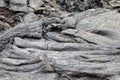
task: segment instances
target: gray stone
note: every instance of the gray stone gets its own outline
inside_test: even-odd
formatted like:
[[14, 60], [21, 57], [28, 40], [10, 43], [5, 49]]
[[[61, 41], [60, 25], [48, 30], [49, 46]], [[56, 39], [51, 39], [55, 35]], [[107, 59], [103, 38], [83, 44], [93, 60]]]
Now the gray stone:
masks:
[[0, 0], [0, 7], [5, 7], [6, 5], [5, 1], [4, 0]]
[[28, 12], [27, 1], [28, 0], [10, 0], [10, 5], [9, 9], [15, 11], [17, 11]]
[[5, 30], [7, 30], [12, 27], [9, 25], [9, 24], [2, 21], [0, 21], [0, 31]]
[[120, 7], [120, 0], [112, 0], [108, 3], [113, 7]]
[[36, 10], [45, 3], [41, 0], [30, 0], [29, 5], [31, 7], [35, 9]]
[[120, 31], [120, 26], [119, 28], [120, 24], [119, 22], [120, 20], [120, 14], [115, 11], [111, 11], [107, 12], [101, 14], [97, 14], [99, 15], [89, 17], [79, 21], [77, 25], [76, 24], [77, 29], [88, 30], [109, 30], [114, 31], [119, 33]]
[[33, 22], [34, 21], [38, 20], [38, 17], [33, 13], [27, 13], [29, 14], [25, 15], [23, 19], [25, 23]]
[[27, 0], [10, 0], [11, 5], [12, 4], [16, 3], [17, 5], [17, 3], [20, 4], [25, 4], [26, 5], [27, 4]]
[[116, 75], [112, 77], [111, 76], [110, 80], [120, 80], [120, 75]]
[[76, 23], [73, 17], [67, 17], [65, 18], [60, 22], [65, 24], [63, 25], [67, 28], [75, 28], [75, 23]]
[[47, 74], [43, 73], [45, 74], [40, 73], [40, 74], [26, 73], [14, 72], [8, 73], [10, 72], [2, 72], [4, 73], [0, 74], [2, 77], [1, 79], [0, 77], [0, 80], [57, 80], [55, 79], [57, 76], [57, 74], [53, 73], [45, 73]]
[[[5, 80], [4, 77], [8, 80], [55, 80], [56, 76], [61, 77], [61, 74], [67, 74], [69, 75], [64, 77], [70, 77], [71, 78], [76, 75], [78, 77], [86, 75], [90, 77], [86, 77], [78, 79], [77, 80], [100, 80], [102, 79], [94, 78], [97, 76], [103, 77], [108, 76], [119, 74], [120, 70], [119, 65], [120, 67], [120, 49], [119, 51], [120, 45], [120, 14], [116, 12], [112, 11], [107, 12], [98, 10], [98, 13], [95, 9], [90, 12], [82, 12], [78, 14], [69, 15], [69, 17], [65, 17], [61, 18], [57, 17], [47, 18], [43, 18], [38, 21], [34, 22], [32, 22], [35, 15], [34, 13], [30, 13], [25, 16], [24, 17], [24, 22], [28, 22], [25, 24], [20, 24], [13, 28], [0, 35], [0, 52], [1, 50], [0, 57], [0, 80]], [[119, 76], [117, 77], [112, 77], [111, 80], [119, 80]], [[54, 70], [48, 70], [50, 69], [45, 70], [50, 66]], [[70, 29], [67, 27], [73, 27], [71, 26], [75, 26], [75, 29]], [[64, 26], [65, 24], [66, 29], [62, 29], [61, 27]], [[80, 42], [80, 38], [81, 39], [86, 42]], [[5, 74], [2, 70], [9, 72]], [[50, 25], [51, 28], [48, 30], [45, 28], [49, 28]], [[57, 73], [60, 74], [60, 75], [56, 75]], [[61, 25], [62, 26], [57, 26], [57, 25]], [[14, 74], [9, 74], [9, 73], [13, 73]], [[98, 31], [102, 31], [101, 33]], [[37, 18], [34, 19], [37, 20]], [[27, 23], [30, 22], [32, 23]], [[115, 47], [118, 46], [117, 48]]]
[[91, 77], [82, 77], [78, 79], [74, 79], [77, 80], [101, 80], [99, 78]]

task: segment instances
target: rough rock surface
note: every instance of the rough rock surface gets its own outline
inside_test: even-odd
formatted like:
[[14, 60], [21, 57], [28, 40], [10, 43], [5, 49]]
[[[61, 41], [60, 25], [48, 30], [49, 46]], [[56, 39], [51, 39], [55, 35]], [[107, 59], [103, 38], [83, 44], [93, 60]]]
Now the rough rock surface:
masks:
[[23, 17], [23, 22], [26, 23], [37, 21], [39, 19], [38, 16], [37, 16], [33, 13], [29, 13]]
[[[13, 27], [18, 24], [22, 22], [24, 22], [24, 16], [30, 13], [34, 13], [38, 18], [39, 16], [39, 19], [45, 17], [52, 17], [61, 16], [65, 16], [69, 14], [71, 13], [69, 12], [79, 12], [87, 10], [92, 8], [96, 9], [94, 8], [101, 8], [118, 9], [119, 11], [120, 5], [120, 4], [119, 0], [0, 0], [0, 15], [4, 16], [4, 19], [3, 17], [1, 18], [0, 16], [0, 21], [2, 21], [3, 23], [3, 21]], [[6, 26], [7, 28], [0, 27], [0, 31], [2, 31], [8, 29], [9, 26]], [[28, 19], [28, 23], [29, 22], [31, 18], [29, 15]], [[12, 12], [12, 16], [11, 14]], [[34, 19], [33, 21], [35, 21]], [[27, 20], [27, 17], [26, 18]]]
[[30, 0], [29, 5], [30, 7], [36, 10], [40, 10], [39, 9], [43, 4], [44, 6], [44, 2], [41, 0]]
[[[119, 57], [120, 51], [120, 15], [119, 11], [120, 6], [119, 4], [119, 0], [0, 0], [0, 80], [119, 80], [120, 78], [120, 55]], [[108, 7], [110, 9], [104, 9]]]
[[[23, 23], [16, 26], [5, 32], [0, 35], [0, 71], [1, 77], [0, 75], [0, 80], [7, 80], [5, 79], [12, 80], [46, 80], [115, 80], [119, 80], [120, 62], [119, 64], [120, 58], [119, 54], [120, 52], [119, 48], [120, 46], [120, 37], [119, 39], [120, 34], [119, 23], [120, 19], [119, 18], [120, 14], [116, 11], [112, 11], [107, 9], [91, 9], [86, 11], [69, 15], [65, 17], [59, 17], [43, 18], [37, 21], [32, 22], [28, 23]], [[112, 19], [111, 17], [112, 14]]]
[[10, 8], [8, 9], [15, 11], [29, 12], [28, 11], [27, 4], [27, 0], [10, 0]]
[[6, 5], [4, 0], [0, 0], [0, 7], [5, 7]]

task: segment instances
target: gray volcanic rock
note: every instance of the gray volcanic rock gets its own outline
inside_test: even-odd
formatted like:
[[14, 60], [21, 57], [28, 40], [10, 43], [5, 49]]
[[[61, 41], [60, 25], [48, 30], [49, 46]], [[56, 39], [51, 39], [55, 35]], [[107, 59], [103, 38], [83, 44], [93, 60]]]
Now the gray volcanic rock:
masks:
[[37, 16], [33, 13], [29, 13], [23, 17], [23, 21], [26, 23], [36, 21], [39, 19], [38, 16]]
[[[92, 9], [82, 12], [76, 13], [72, 13], [66, 16], [59, 16], [57, 15], [53, 17], [44, 17], [40, 19], [38, 17], [44, 14], [47, 16], [52, 13], [50, 9], [55, 9], [56, 6], [51, 2], [54, 0], [10, 0], [10, 4], [9, 1], [5, 2], [11, 5], [10, 8], [16, 16], [10, 16], [15, 17], [13, 21], [21, 20], [22, 23], [0, 34], [0, 80], [110, 80], [119, 79], [120, 69], [120, 14], [116, 11], [101, 8], [99, 9]], [[64, 9], [69, 9], [67, 10], [74, 11], [76, 7], [76, 9], [85, 10], [89, 7], [95, 6], [90, 2], [95, 2], [97, 0], [88, 1], [90, 0], [62, 0], [60, 4], [57, 8], [60, 8], [60, 12]], [[2, 26], [6, 19], [7, 23], [7, 17], [4, 21], [4, 18], [0, 18], [1, 24]], [[42, 5], [43, 9], [38, 10]], [[4, 24], [4, 26], [8, 26], [8, 24]], [[74, 1], [78, 2], [76, 4]], [[80, 6], [78, 3], [81, 3]], [[83, 8], [81, 5], [84, 5]], [[61, 7], [59, 6], [64, 5]], [[71, 8], [69, 7], [74, 6]], [[47, 13], [48, 10], [48, 15]]]
[[44, 2], [41, 0], [30, 0], [29, 5], [30, 7], [35, 9], [35, 10], [39, 9], [43, 4], [44, 6]]
[[[67, 31], [67, 30], [62, 32], [65, 33], [63, 34], [67, 33], [71, 35], [73, 34], [74, 36], [78, 36], [86, 40], [96, 44], [107, 45], [116, 47], [120, 46], [119, 43], [120, 43], [119, 39], [120, 41], [120, 32], [119, 34], [120, 30], [120, 14], [115, 11], [110, 11], [106, 12], [103, 13], [99, 14], [98, 14], [94, 16], [90, 16], [92, 14], [88, 15], [89, 17], [86, 17], [82, 19], [82, 17], [85, 15], [81, 16], [81, 14], [76, 15], [76, 18], [80, 17], [79, 18], [80, 20], [75, 19], [77, 23], [76, 24], [76, 30], [73, 29], [72, 31], [72, 29]], [[76, 31], [73, 33], [71, 32]]]
[[78, 29], [89, 30], [94, 30], [92, 31], [97, 30], [111, 30], [117, 32], [119, 32], [120, 30], [120, 26], [119, 28], [120, 24], [119, 22], [120, 20], [120, 14], [115, 11], [110, 11], [105, 13], [104, 13], [94, 16], [89, 17], [81, 20], [77, 23], [79, 24], [76, 24], [76, 28]]
[[115, 8], [120, 7], [120, 0], [112, 0], [109, 2], [111, 6]]
[[27, 1], [28, 0], [10, 0], [10, 5], [9, 9], [15, 11], [17, 11], [28, 12]]
[[0, 0], [0, 7], [5, 7], [6, 5], [5, 1], [4, 0]]

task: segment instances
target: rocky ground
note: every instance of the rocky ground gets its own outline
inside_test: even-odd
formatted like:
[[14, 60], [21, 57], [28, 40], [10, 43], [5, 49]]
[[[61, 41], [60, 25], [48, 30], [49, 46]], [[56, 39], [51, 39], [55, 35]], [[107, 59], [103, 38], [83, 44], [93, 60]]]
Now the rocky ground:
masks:
[[112, 1], [108, 0], [0, 0], [0, 26], [1, 24], [0, 29], [0, 31], [3, 31], [10, 28], [10, 27], [14, 27], [16, 25], [20, 23], [26, 23], [36, 21], [39, 19], [46, 17], [64, 16], [68, 15], [74, 12], [74, 13], [77, 12], [81, 12], [92, 8], [96, 9], [94, 8], [102, 8], [115, 9], [119, 9], [120, 4], [119, 0], [110, 0]]
[[120, 1], [118, 0], [0, 0], [0, 80], [119, 80], [120, 78], [120, 38]]

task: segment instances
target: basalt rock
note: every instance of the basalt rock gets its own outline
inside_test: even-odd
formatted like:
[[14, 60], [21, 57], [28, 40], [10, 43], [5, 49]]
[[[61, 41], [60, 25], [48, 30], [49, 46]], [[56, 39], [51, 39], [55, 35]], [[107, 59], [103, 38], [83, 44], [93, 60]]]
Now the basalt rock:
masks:
[[67, 16], [59, 17], [43, 18], [37, 21], [32, 22], [28, 23], [23, 23], [16, 26], [0, 34], [0, 79], [17, 80], [15, 79], [21, 80], [26, 79], [33, 80], [61, 80], [65, 79], [70, 80], [110, 80], [119, 79], [120, 65], [120, 56], [119, 58], [120, 51], [119, 46], [120, 48], [120, 37], [119, 39], [120, 34], [119, 23], [120, 19], [119, 18], [120, 14], [116, 11], [112, 11], [107, 9], [92, 9], [84, 12], [76, 13], [71, 14]]
[[23, 17], [23, 22], [27, 23], [37, 21], [39, 19], [38, 16], [37, 16], [33, 13], [29, 13]]
[[5, 7], [6, 5], [5, 1], [4, 0], [0, 0], [0, 7]]

